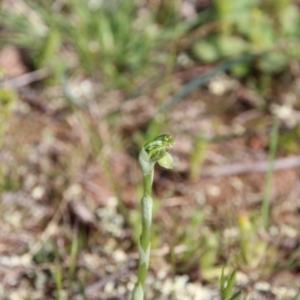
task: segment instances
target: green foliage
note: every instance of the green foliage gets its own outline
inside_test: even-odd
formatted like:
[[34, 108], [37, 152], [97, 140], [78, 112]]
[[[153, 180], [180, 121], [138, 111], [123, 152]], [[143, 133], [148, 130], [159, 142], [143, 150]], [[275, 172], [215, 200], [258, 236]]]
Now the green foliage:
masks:
[[258, 232], [258, 225], [246, 215], [241, 215], [238, 220], [239, 237], [239, 241], [240, 257], [238, 257], [238, 263], [242, 266], [248, 269], [254, 269], [258, 267], [262, 262], [265, 257], [267, 247], [267, 243], [259, 237]]
[[203, 243], [204, 244], [200, 244], [201, 249], [202, 253], [200, 259], [200, 266], [203, 271], [204, 276], [205, 276], [205, 272], [212, 269], [213, 267], [217, 262], [219, 251], [220, 242], [220, 238], [219, 234], [211, 230], [204, 230], [202, 239]]
[[237, 298], [241, 295], [241, 291], [239, 291], [235, 293], [232, 295], [236, 278], [236, 273], [235, 269], [229, 276], [226, 276], [224, 273], [224, 269], [223, 267], [220, 281], [220, 285], [221, 299], [224, 300], [232, 300], [239, 299]]
[[5, 126], [5, 125], [8, 120], [10, 116], [11, 110], [17, 98], [17, 96], [14, 90], [8, 89], [1, 89], [0, 87], [0, 104], [1, 120], [2, 120], [1, 124], [1, 128], [0, 130], [1, 134], [4, 134]]
[[[10, 119], [12, 111], [13, 106], [17, 98], [16, 92], [10, 89], [1, 89], [0, 87], [0, 120], [1, 118], [0, 127], [0, 149], [2, 149], [3, 148], [5, 136], [7, 128], [7, 125]], [[2, 167], [2, 163], [0, 166], [0, 192], [3, 190], [8, 190], [13, 189], [16, 184], [12, 181], [6, 178], [3, 166]]]
[[39, 250], [35, 255], [34, 257], [34, 261], [38, 264], [53, 262], [55, 261], [58, 256], [57, 247], [56, 249], [55, 241], [52, 239], [48, 239], [48, 240], [44, 242], [42, 246]]
[[75, 271], [76, 265], [77, 256], [79, 251], [79, 239], [77, 230], [76, 230], [72, 241], [70, 253], [70, 260], [69, 273], [69, 277], [71, 280], [73, 276]]
[[292, 153], [296, 154], [299, 148], [300, 134], [300, 126], [296, 126], [295, 128], [289, 129], [291, 130], [281, 132], [279, 136], [278, 134], [278, 148], [280, 152], [284, 152], [289, 154]]
[[[239, 1], [232, 0], [228, 1], [214, 0], [214, 6], [215, 20], [219, 25], [219, 29], [196, 43], [193, 49], [195, 56], [202, 61], [209, 63], [215, 62], [219, 60], [255, 52], [271, 51], [266, 55], [259, 59], [257, 66], [259, 71], [268, 74], [273, 74], [282, 71], [288, 66], [288, 62], [293, 58], [299, 58], [299, 52], [295, 49], [299, 49], [298, 40], [300, 33], [299, 27], [300, 21], [300, 12], [292, 0], [280, 1], [245, 0]], [[248, 74], [252, 71], [248, 67], [248, 72], [235, 72], [238, 74]], [[279, 48], [284, 44], [284, 48]]]
[[220, 35], [218, 36], [214, 36], [210, 37], [206, 40], [199, 41], [194, 48], [194, 54], [200, 59], [206, 62], [214, 62], [220, 59], [238, 56], [246, 52], [248, 46], [245, 40], [236, 36], [232, 36]]
[[63, 274], [62, 269], [60, 265], [57, 265], [55, 269], [54, 271], [53, 269], [53, 275], [56, 287], [56, 292], [55, 290], [56, 298], [58, 300], [60, 300], [61, 299], [61, 295], [63, 286]]
[[[168, 27], [161, 31], [150, 12], [144, 13], [138, 9], [139, 1], [135, 0], [102, 2], [77, 0], [66, 2], [59, 10], [52, 1], [42, 3], [30, 0], [25, 0], [29, 11], [35, 12], [27, 18], [18, 13], [10, 14], [10, 18], [4, 18], [6, 11], [0, 12], [1, 24], [15, 33], [2, 41], [12, 43], [18, 46], [28, 48], [32, 60], [37, 68], [48, 66], [53, 68], [66, 69], [77, 67], [83, 68], [87, 74], [100, 74], [102, 81], [106, 87], [121, 87], [127, 89], [132, 88], [134, 80], [140, 77], [162, 61], [164, 57], [156, 54], [156, 50], [160, 48], [169, 40], [174, 38], [177, 34], [177, 28], [182, 27], [178, 22], [178, 26], [171, 22], [168, 35]], [[165, 8], [172, 12], [174, 7]], [[59, 52], [65, 54], [58, 56]]]
[[[135, 11], [135, 2], [131, 0], [129, 1], [121, 1], [117, 5], [109, 4], [92, 7], [85, 1], [76, 0], [70, 6], [72, 13], [71, 19], [66, 28], [69, 37], [69, 41], [74, 47], [80, 59], [87, 71], [92, 72], [100, 69], [110, 85], [117, 85], [126, 86], [131, 78], [140, 75], [141, 65], [148, 63], [147, 59], [156, 37], [151, 32], [151, 20], [147, 18], [143, 20], [137, 20], [135, 25], [132, 21]], [[126, 76], [120, 75], [126, 73]]]
[[189, 159], [190, 161], [190, 176], [192, 180], [194, 180], [198, 178], [199, 174], [199, 170], [206, 157], [207, 150], [209, 145], [207, 140], [203, 138], [199, 138], [194, 141], [194, 145], [193, 149], [194, 149], [191, 154]]

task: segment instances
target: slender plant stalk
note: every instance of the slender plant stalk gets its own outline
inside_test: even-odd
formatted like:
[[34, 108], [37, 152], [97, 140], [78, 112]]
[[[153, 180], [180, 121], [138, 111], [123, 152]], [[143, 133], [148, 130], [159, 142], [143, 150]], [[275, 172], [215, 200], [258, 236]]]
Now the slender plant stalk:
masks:
[[171, 148], [174, 143], [174, 139], [170, 135], [164, 134], [145, 144], [142, 148], [139, 155], [139, 160], [143, 173], [143, 184], [144, 192], [141, 200], [142, 216], [142, 230], [138, 246], [139, 256], [138, 279], [132, 294], [132, 300], [143, 300], [145, 293], [144, 289], [149, 265], [151, 242], [152, 205], [153, 203], [152, 195], [152, 187], [155, 163], [158, 162], [163, 167], [170, 169], [173, 167], [173, 160], [171, 156], [167, 151]]
[[271, 138], [269, 154], [269, 165], [266, 177], [266, 181], [265, 185], [263, 201], [262, 206], [262, 216], [264, 228], [267, 230], [269, 225], [270, 209], [270, 202], [272, 187], [272, 182], [274, 170], [274, 164], [276, 156], [278, 140], [278, 134], [279, 126], [280, 122], [278, 118], [276, 118], [273, 124], [273, 126], [271, 134]]

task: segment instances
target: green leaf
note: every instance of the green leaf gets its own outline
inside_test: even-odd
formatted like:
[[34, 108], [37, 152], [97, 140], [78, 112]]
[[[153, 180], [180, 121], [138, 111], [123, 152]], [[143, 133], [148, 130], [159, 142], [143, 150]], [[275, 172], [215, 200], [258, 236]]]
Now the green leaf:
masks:
[[216, 45], [219, 50], [221, 56], [224, 57], [231, 57], [238, 56], [240, 55], [246, 51], [248, 46], [246, 41], [239, 37], [235, 36], [227, 36], [223, 35], [225, 36], [221, 36], [216, 39]]
[[296, 23], [297, 25], [299, 22], [299, 13], [297, 8], [296, 5], [289, 5], [283, 10], [279, 10], [279, 16], [280, 20], [281, 28], [284, 34], [287, 36], [289, 35], [296, 36], [298, 32]]
[[235, 293], [230, 299], [230, 300], [234, 300], [238, 298], [242, 293], [242, 291], [239, 291]]
[[211, 39], [207, 40], [203, 40], [196, 43], [193, 48], [193, 52], [197, 59], [198, 59], [206, 63], [212, 63], [218, 60], [219, 58], [219, 54], [216, 48]]
[[236, 275], [236, 271], [234, 270], [232, 274], [231, 274], [229, 279], [228, 280], [226, 288], [226, 295], [228, 298], [229, 300], [229, 297], [233, 289], [235, 282]]
[[173, 167], [173, 159], [171, 155], [167, 152], [165, 156], [159, 160], [158, 161], [159, 165], [167, 169], [172, 169]]
[[264, 72], [267, 73], [271, 74], [282, 71], [288, 64], [288, 57], [285, 53], [279, 52], [272, 52], [274, 53], [269, 53], [269, 54], [262, 58], [259, 64], [260, 69]]

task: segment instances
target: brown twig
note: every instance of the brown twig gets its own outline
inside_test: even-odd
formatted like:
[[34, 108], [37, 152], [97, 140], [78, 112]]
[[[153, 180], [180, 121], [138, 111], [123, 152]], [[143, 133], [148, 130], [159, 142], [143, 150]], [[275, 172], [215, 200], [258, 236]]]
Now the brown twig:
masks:
[[[228, 164], [220, 166], [206, 167], [201, 169], [200, 176], [203, 177], [221, 177], [237, 175], [249, 173], [262, 172], [266, 172], [269, 167], [269, 161], [257, 161], [259, 162], [245, 163], [240, 163]], [[281, 158], [274, 160], [274, 171], [295, 168], [300, 166], [300, 156], [292, 156], [294, 157]]]
[[27, 85], [33, 83], [33, 82], [41, 80], [45, 78], [50, 74], [50, 70], [45, 68], [43, 69], [42, 69], [27, 73], [17, 77], [10, 79], [5, 80], [0, 82], [0, 87], [3, 88], [16, 88], [16, 89]]

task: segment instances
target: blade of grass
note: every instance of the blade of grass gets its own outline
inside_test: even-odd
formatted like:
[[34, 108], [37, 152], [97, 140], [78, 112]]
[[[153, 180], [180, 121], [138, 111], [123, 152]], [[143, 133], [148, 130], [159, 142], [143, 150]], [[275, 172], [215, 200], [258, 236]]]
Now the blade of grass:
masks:
[[230, 276], [227, 282], [227, 284], [225, 290], [225, 300], [229, 300], [229, 298], [233, 289], [235, 281], [236, 273], [236, 271], [233, 271], [233, 272]]
[[60, 266], [58, 265], [57, 265], [54, 272], [54, 277], [56, 288], [56, 300], [60, 300], [61, 299], [62, 283], [63, 278], [62, 277], [62, 271]]
[[224, 273], [224, 268], [223, 266], [220, 280], [220, 290], [223, 297], [223, 292], [226, 280]]
[[75, 225], [72, 242], [71, 246], [70, 259], [69, 271], [68, 276], [70, 281], [72, 281], [74, 273], [75, 273], [76, 266], [76, 262], [79, 249], [78, 227], [78, 223], [76, 221]]
[[253, 60], [262, 56], [266, 54], [264, 52], [256, 54], [250, 54], [244, 55], [236, 59], [230, 60], [218, 66], [211, 71], [204, 74], [191, 81], [183, 87], [184, 88], [173, 96], [160, 106], [159, 112], [164, 112], [166, 111], [183, 99], [195, 90], [207, 83], [214, 77], [224, 72], [229, 70], [238, 64]]
[[238, 298], [242, 293], [243, 292], [239, 291], [235, 293], [230, 299], [230, 300], [234, 300]]
[[262, 207], [261, 214], [262, 212], [263, 225], [265, 229], [267, 229], [269, 225], [270, 203], [271, 194], [272, 188], [272, 182], [274, 170], [274, 163], [276, 155], [278, 142], [278, 135], [279, 125], [280, 123], [278, 118], [275, 118], [271, 134], [270, 148], [269, 155], [269, 166], [268, 171], [266, 177], [264, 193]]
[[238, 298], [242, 293], [241, 291], [238, 291], [231, 296], [231, 295], [233, 291], [236, 278], [236, 270], [235, 270], [230, 274], [227, 277], [224, 273], [225, 271], [225, 267], [223, 267], [220, 280], [220, 287], [221, 299], [224, 300], [234, 300]]

